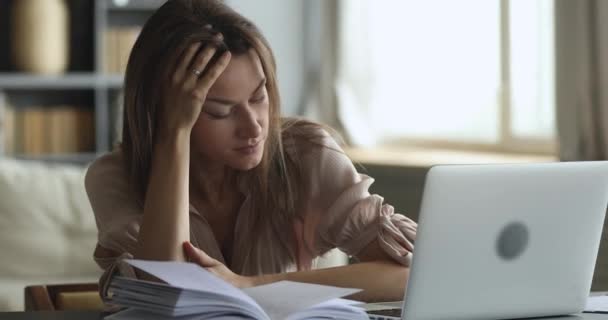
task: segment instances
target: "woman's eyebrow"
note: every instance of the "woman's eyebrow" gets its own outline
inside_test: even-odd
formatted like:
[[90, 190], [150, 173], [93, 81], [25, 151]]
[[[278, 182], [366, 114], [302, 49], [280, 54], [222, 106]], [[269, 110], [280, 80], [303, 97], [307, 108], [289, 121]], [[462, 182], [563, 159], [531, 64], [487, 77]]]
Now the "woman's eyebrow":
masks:
[[[232, 101], [227, 99], [211, 97], [207, 97], [206, 101], [210, 102], [214, 102], [222, 104], [231, 105], [237, 104], [239, 102]], [[257, 92], [259, 90], [264, 86], [266, 82], [266, 78], [262, 78], [260, 82], [252, 94]]]

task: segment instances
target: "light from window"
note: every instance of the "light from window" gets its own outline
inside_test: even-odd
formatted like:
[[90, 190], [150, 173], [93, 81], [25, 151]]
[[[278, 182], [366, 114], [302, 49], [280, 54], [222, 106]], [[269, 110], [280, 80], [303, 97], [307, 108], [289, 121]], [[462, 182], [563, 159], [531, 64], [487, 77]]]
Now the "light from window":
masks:
[[[370, 26], [369, 33], [369, 112], [372, 127], [383, 140], [406, 138], [449, 142], [499, 145], [512, 138], [534, 138], [551, 139], [554, 134], [554, 112], [552, 8], [551, 1], [511, 0], [509, 14], [501, 13], [501, 0], [432, 0], [418, 1], [384, 0], [381, 5], [371, 4], [367, 13]], [[509, 17], [509, 23], [501, 24], [503, 17]], [[501, 39], [510, 39], [507, 46]], [[501, 94], [511, 92], [507, 99]]]
[[511, 93], [510, 97], [511, 119], [511, 129], [514, 137], [520, 138], [552, 139], [555, 135], [555, 119], [554, 36], [553, 1], [548, 0], [534, 1], [519, 0], [510, 2], [509, 10], [510, 62], [510, 73]]

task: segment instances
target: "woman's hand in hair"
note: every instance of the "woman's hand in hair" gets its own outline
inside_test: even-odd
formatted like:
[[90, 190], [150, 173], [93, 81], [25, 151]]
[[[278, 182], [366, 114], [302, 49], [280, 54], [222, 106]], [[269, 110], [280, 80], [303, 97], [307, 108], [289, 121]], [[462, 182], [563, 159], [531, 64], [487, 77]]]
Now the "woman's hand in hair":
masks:
[[253, 286], [253, 279], [249, 277], [236, 274], [223, 264], [207, 255], [204, 251], [196, 247], [189, 242], [184, 242], [183, 245], [184, 253], [188, 262], [189, 261], [195, 263], [203, 267], [208, 271], [239, 288], [245, 288]]
[[166, 130], [170, 133], [183, 129], [190, 130], [194, 125], [200, 114], [204, 102], [211, 87], [227, 66], [231, 57], [230, 51], [226, 51], [211, 64], [209, 63], [216, 54], [216, 47], [209, 45], [203, 47], [201, 41], [188, 46], [178, 59], [175, 68], [169, 78], [169, 84], [163, 93], [163, 113], [161, 124], [161, 130]]

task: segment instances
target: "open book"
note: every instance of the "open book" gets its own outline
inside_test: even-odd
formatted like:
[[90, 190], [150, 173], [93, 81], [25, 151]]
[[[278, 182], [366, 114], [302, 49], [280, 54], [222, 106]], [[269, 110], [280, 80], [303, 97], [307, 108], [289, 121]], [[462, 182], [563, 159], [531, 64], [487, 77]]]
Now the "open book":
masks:
[[339, 298], [361, 291], [359, 289], [343, 288], [287, 281], [283, 281], [241, 290], [217, 277], [198, 265], [184, 262], [150, 261], [130, 259], [125, 262], [165, 282], [154, 282], [122, 277], [115, 277], [110, 286], [111, 303], [128, 308], [106, 317], [107, 320], [133, 319], [165, 319], [169, 318], [180, 319], [251, 319], [286, 320], [313, 319], [342, 319], [346, 320], [369, 319], [359, 302]]

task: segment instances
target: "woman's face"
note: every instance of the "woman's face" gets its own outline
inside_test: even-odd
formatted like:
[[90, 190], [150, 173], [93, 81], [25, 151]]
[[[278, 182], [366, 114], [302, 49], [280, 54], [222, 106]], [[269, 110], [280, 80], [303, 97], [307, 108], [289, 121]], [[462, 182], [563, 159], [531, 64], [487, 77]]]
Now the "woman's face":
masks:
[[193, 128], [191, 137], [192, 149], [199, 159], [214, 165], [225, 165], [234, 169], [243, 171], [255, 168], [261, 161], [268, 133], [269, 117], [269, 100], [265, 84], [266, 80], [260, 60], [257, 54], [253, 49], [244, 54], [233, 55], [227, 67], [210, 89], [199, 117]]

